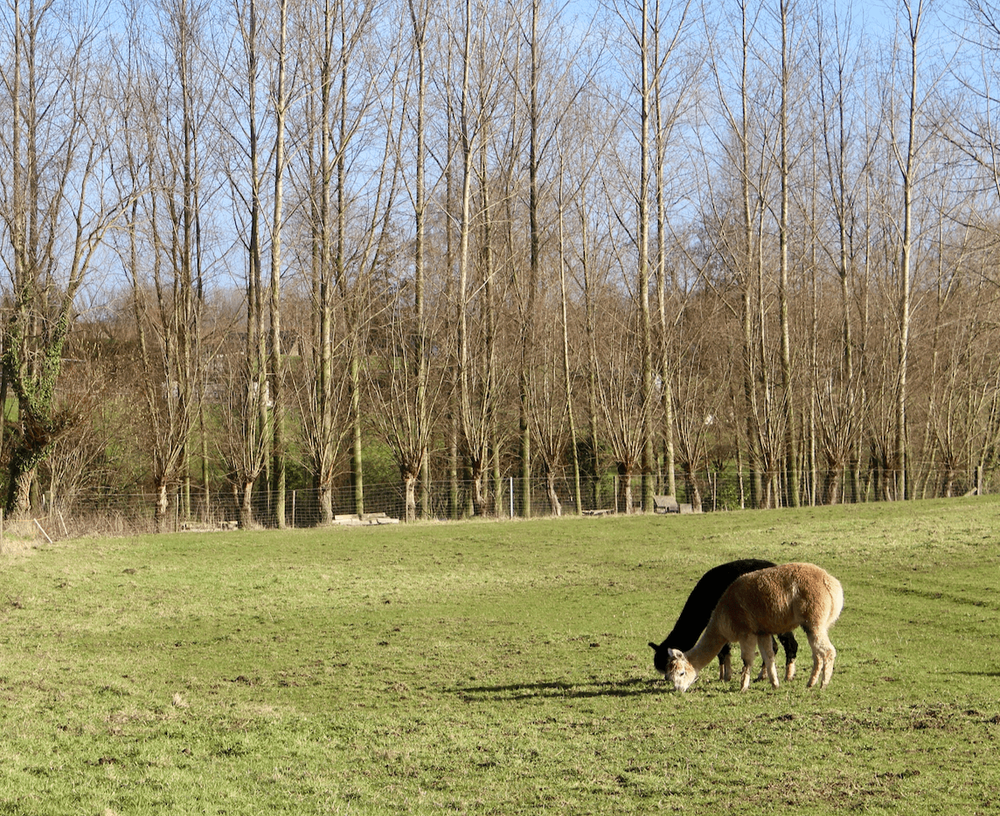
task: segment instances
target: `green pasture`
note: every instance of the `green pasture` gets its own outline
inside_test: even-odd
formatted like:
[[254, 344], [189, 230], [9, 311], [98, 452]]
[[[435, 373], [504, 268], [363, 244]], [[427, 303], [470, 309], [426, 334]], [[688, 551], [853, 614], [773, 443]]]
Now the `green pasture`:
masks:
[[[690, 814], [829, 813], [984, 814], [1000, 811], [1000, 533], [1000, 500], [984, 498], [765, 512], [415, 525], [371, 528], [163, 535], [131, 539], [76, 540], [25, 548], [7, 539], [0, 567], [0, 814], [379, 814], [412, 813]], [[830, 688], [806, 690], [811, 656], [802, 636], [798, 678], [776, 690], [757, 682], [743, 695], [709, 669], [686, 695], [675, 694], [654, 674], [648, 641], [664, 638], [698, 576], [719, 562], [750, 556], [817, 563], [842, 580], [847, 602], [831, 635], [839, 654]]]

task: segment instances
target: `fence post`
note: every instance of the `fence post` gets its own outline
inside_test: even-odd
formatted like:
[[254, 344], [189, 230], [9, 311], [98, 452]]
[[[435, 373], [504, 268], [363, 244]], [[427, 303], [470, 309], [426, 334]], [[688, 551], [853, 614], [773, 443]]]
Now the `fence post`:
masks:
[[509, 477], [509, 518], [512, 520], [514, 517], [514, 481], [513, 477]]

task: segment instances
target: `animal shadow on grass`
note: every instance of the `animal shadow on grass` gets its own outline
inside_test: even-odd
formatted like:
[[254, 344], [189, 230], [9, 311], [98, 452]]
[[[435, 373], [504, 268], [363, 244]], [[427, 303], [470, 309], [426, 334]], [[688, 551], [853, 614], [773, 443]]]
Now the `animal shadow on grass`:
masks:
[[639, 678], [621, 680], [577, 682], [559, 681], [549, 681], [488, 686], [455, 687], [449, 690], [466, 700], [475, 701], [515, 701], [545, 698], [565, 698], [576, 699], [602, 697], [624, 697], [651, 694], [667, 694], [672, 690], [669, 685], [659, 679]]

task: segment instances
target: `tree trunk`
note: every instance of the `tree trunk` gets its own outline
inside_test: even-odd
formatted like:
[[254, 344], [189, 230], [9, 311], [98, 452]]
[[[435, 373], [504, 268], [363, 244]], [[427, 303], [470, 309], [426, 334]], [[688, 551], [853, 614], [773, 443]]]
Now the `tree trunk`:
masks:
[[242, 484], [239, 491], [239, 524], [240, 528], [246, 530], [252, 528], [254, 523], [253, 502], [253, 498], [254, 482], [250, 481]]
[[286, 525], [285, 513], [286, 461], [283, 395], [283, 374], [280, 291], [283, 214], [283, 185], [285, 169], [285, 124], [288, 102], [286, 86], [286, 58], [288, 11], [288, 0], [280, 0], [279, 7], [277, 66], [278, 71], [274, 115], [275, 121], [273, 207], [271, 239], [270, 302], [270, 348], [268, 368], [272, 405], [273, 457], [271, 490], [274, 503], [274, 515], [273, 522], [278, 529], [284, 529]]
[[550, 509], [552, 515], [558, 517], [562, 515], [562, 506], [556, 488], [556, 471], [549, 469], [546, 474], [546, 486]]
[[167, 532], [169, 504], [168, 484], [161, 482], [156, 486], [156, 501], [154, 513], [154, 520], [156, 528], [160, 532]]
[[633, 493], [632, 482], [633, 470], [619, 463], [618, 470], [618, 489], [616, 499], [616, 512], [629, 515], [634, 513]]
[[418, 474], [413, 472], [408, 471], [403, 474], [404, 491], [405, 521], [409, 523], [417, 520], [417, 507], [416, 490]]
[[[647, 407], [653, 402], [653, 369], [651, 317], [649, 295], [650, 275], [649, 252], [649, 234], [650, 228], [649, 205], [650, 174], [649, 170], [651, 103], [652, 85], [650, 79], [648, 33], [649, 28], [647, 0], [642, 0], [640, 46], [640, 156], [637, 224], [638, 246], [638, 264], [636, 289], [639, 300], [640, 316], [641, 376], [641, 399]], [[649, 411], [644, 409], [643, 414], [641, 471], [642, 475], [642, 501], [644, 511], [652, 512], [654, 446]]]
[[788, 153], [788, 95], [789, 91], [788, 40], [788, 10], [789, 0], [780, 0], [781, 58], [779, 137], [780, 210], [779, 221], [779, 301], [781, 344], [781, 365], [785, 435], [784, 443], [785, 447], [786, 502], [795, 508], [800, 505], [799, 484], [799, 457], [796, 428], [795, 396], [793, 390], [793, 374], [790, 335], [788, 298], [789, 286], [789, 264], [788, 249], [790, 229], [789, 199], [790, 171]]
[[[582, 491], [580, 453], [578, 441], [578, 434], [573, 403], [572, 376], [570, 358], [569, 325], [567, 310], [566, 263], [565, 258], [564, 213], [561, 193], [558, 207], [559, 253], [560, 308], [563, 374], [563, 379], [570, 444], [570, 449], [574, 511], [577, 515], [583, 511], [583, 495]], [[562, 183], [560, 174], [560, 191]]]
[[[427, 400], [428, 362], [428, 341], [424, 299], [425, 293], [426, 184], [425, 179], [426, 148], [425, 119], [427, 81], [425, 66], [425, 56], [429, 3], [420, 3], [419, 12], [416, 0], [409, 0], [409, 5], [417, 62], [417, 109], [414, 135], [416, 140], [414, 208], [414, 304], [415, 340], [416, 414], [416, 437], [422, 441], [430, 436], [428, 427], [430, 422]], [[421, 489], [420, 514], [426, 518], [430, 513], [429, 501], [430, 479], [427, 444], [420, 444], [420, 471], [417, 475]], [[409, 497], [407, 503], [407, 517], [409, 521]], [[406, 490], [409, 495], [410, 486], [407, 482]]]
[[353, 491], [354, 512], [360, 515], [365, 512], [364, 495], [363, 438], [362, 427], [362, 414], [360, 389], [360, 361], [356, 355], [352, 354], [350, 365], [351, 442], [351, 483]]
[[328, 486], [324, 485], [317, 488], [317, 499], [320, 515], [320, 525], [327, 526], [333, 523], [334, 517], [332, 502], [332, 489]]
[[26, 454], [16, 448], [12, 454], [12, 459], [9, 469], [9, 485], [5, 516], [12, 519], [27, 518], [31, 516], [31, 488], [37, 473], [37, 464], [30, 464], [34, 460], [39, 460], [38, 455]]

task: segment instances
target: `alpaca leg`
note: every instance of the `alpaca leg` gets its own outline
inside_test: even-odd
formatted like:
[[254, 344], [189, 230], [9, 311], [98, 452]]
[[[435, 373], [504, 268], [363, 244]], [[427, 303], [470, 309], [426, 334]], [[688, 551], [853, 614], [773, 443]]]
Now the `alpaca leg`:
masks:
[[775, 662], [774, 643], [771, 635], [758, 636], [758, 644], [763, 660], [763, 671], [774, 688], [778, 688], [779, 684]]
[[[766, 679], [770, 679], [767, 672], [767, 665], [763, 663], [756, 679], [759, 681]], [[770, 637], [770, 641], [773, 654], [777, 655], [777, 643], [772, 635]], [[787, 668], [786, 671], [786, 680], [790, 679], [787, 675]], [[792, 669], [794, 675], [794, 666]], [[763, 657], [763, 650], [762, 655]]]
[[727, 682], [731, 680], [731, 648], [727, 643], [719, 653], [719, 665], [720, 675], [719, 680]]
[[731, 655], [728, 653], [719, 657], [719, 677], [720, 681], [728, 682], [731, 678], [732, 674], [731, 659]]
[[825, 688], [828, 684], [832, 675], [836, 652], [826, 632], [807, 632], [808, 639], [813, 653], [813, 669], [807, 687], [813, 687], [819, 679], [821, 688]]
[[746, 691], [750, 684], [752, 667], [756, 653], [757, 639], [755, 636], [751, 635], [740, 640], [741, 652], [741, 656], [743, 663], [743, 667], [741, 677], [741, 691]]
[[796, 659], [798, 646], [797, 642], [791, 632], [777, 636], [784, 650], [786, 662], [785, 680], [790, 681], [794, 679], [796, 668]]
[[[766, 662], [762, 661], [762, 663], [758, 673], [754, 681], [762, 681], [767, 679], [767, 671]], [[761, 650], [762, 659], [763, 658], [763, 650]]]
[[821, 650], [822, 670], [821, 669], [820, 688], [826, 688], [830, 681], [833, 672], [836, 655], [836, 651], [826, 632], [817, 635], [817, 644]]
[[836, 650], [828, 640], [829, 647], [824, 659], [824, 663], [821, 684], [821, 688], [826, 688], [832, 676], [836, 655]]
[[822, 658], [815, 636], [811, 630], [806, 630], [807, 637], [813, 656], [813, 662], [812, 671], [809, 679], [807, 683], [807, 688], [813, 687], [820, 675], [822, 667]]

